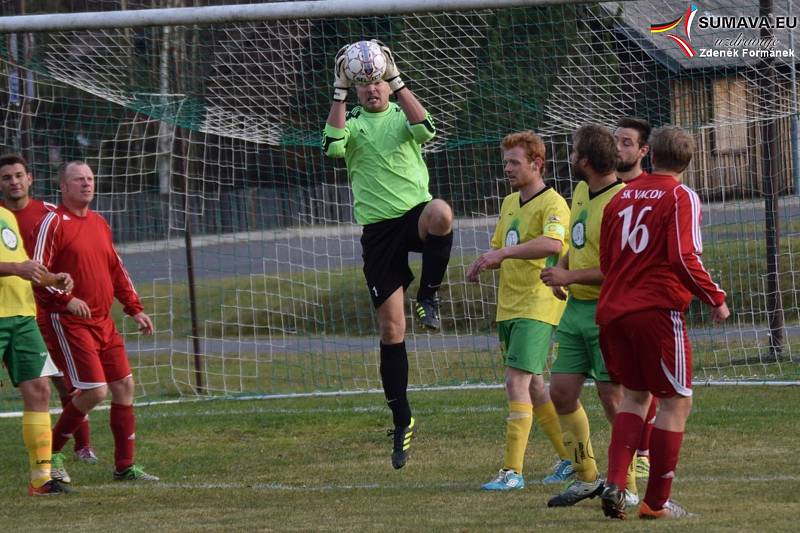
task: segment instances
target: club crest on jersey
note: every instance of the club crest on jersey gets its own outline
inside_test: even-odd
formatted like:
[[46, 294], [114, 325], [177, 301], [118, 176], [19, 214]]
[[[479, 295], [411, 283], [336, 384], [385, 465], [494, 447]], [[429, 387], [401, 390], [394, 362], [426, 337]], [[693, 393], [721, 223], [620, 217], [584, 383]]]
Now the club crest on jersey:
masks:
[[573, 246], [577, 248], [581, 248], [585, 245], [586, 239], [586, 231], [585, 224], [583, 220], [578, 220], [573, 226], [571, 232], [571, 237]]
[[505, 242], [506, 247], [518, 245], [519, 241], [519, 235], [516, 229], [512, 229], [507, 232]]
[[10, 250], [16, 250], [19, 244], [19, 239], [15, 232], [9, 227], [5, 226], [0, 231], [0, 236], [2, 240], [5, 247]]

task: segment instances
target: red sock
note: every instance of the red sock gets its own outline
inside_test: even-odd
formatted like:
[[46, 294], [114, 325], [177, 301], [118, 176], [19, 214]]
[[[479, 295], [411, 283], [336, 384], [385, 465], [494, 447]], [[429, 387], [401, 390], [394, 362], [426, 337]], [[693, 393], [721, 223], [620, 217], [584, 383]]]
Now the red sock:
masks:
[[607, 482], [616, 484], [622, 490], [626, 485], [628, 468], [634, 456], [641, 434], [644, 420], [635, 414], [626, 412], [620, 412], [615, 416], [612, 427], [612, 433], [608, 451], [608, 465]]
[[115, 446], [115, 455], [114, 453], [116, 472], [122, 472], [134, 464], [135, 440], [135, 419], [132, 405], [123, 405], [111, 403], [110, 418], [110, 427], [113, 435]]
[[[86, 414], [83, 421], [73, 433], [74, 441], [74, 449], [77, 451], [83, 448], [91, 446], [89, 424], [88, 420], [89, 420], [88, 414]], [[72, 397], [70, 396], [64, 396], [59, 398], [63, 408], [69, 403], [71, 403]]]
[[64, 407], [63, 411], [53, 429], [52, 440], [52, 452], [60, 452], [63, 447], [66, 443], [73, 435], [76, 430], [86, 416], [86, 413], [81, 412], [70, 400]]
[[644, 499], [652, 510], [660, 510], [669, 498], [671, 491], [671, 487], [678, 461], [683, 436], [684, 432], [672, 432], [655, 427], [652, 434], [650, 460], [650, 471], [646, 494]]
[[[645, 424], [643, 428], [639, 444], [637, 450], [639, 452], [647, 452], [649, 449], [649, 445], [654, 424], [658, 402], [657, 398], [653, 396], [645, 420]], [[640, 455], [649, 455], [646, 453], [640, 453]]]

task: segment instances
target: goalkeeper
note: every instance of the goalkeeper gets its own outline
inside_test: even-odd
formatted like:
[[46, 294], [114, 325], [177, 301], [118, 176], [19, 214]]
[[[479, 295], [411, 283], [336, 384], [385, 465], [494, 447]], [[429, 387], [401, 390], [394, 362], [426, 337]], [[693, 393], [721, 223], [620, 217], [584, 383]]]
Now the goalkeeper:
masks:
[[[421, 145], [434, 137], [435, 129], [431, 117], [409, 88], [405, 86], [389, 48], [379, 42], [388, 62], [383, 79], [355, 87], [359, 105], [346, 114], [346, 99], [352, 83], [344, 74], [345, 46], [336, 56], [334, 75], [334, 100], [324, 129], [323, 148], [326, 155], [333, 158], [344, 158], [353, 189], [355, 220], [363, 226], [361, 241], [364, 273], [372, 302], [377, 311], [380, 340], [380, 373], [385, 395], [393, 416], [394, 430], [392, 465], [397, 470], [405, 465], [415, 426], [407, 397], [408, 359], [404, 337], [406, 327], [404, 305], [405, 292], [414, 278], [408, 262], [408, 252], [422, 252], [422, 273], [414, 311], [421, 324], [432, 331], [440, 328], [437, 292], [445, 274], [452, 244], [452, 210], [444, 200], [433, 199], [428, 189], [429, 174], [421, 152]], [[396, 103], [388, 101], [391, 94], [395, 95]]]

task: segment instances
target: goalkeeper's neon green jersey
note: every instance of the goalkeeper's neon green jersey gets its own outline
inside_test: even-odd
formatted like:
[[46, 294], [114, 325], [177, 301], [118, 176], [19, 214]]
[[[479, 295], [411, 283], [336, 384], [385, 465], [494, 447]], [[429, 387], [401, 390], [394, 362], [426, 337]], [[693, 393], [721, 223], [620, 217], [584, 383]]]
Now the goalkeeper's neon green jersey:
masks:
[[[547, 266], [554, 266], [560, 258], [558, 254], [546, 258], [534, 259], [506, 259], [501, 263], [497, 306], [496, 321], [524, 318], [536, 320], [554, 325], [558, 324], [566, 304], [554, 296], [551, 289], [540, 280], [541, 270]], [[567, 250], [569, 219], [569, 209], [567, 203], [555, 190], [548, 186], [522, 204], [518, 192], [508, 195], [501, 205], [500, 216], [491, 243], [491, 248], [498, 249], [523, 243], [543, 236], [562, 242], [562, 256]]]
[[323, 149], [328, 156], [335, 158], [344, 157], [353, 189], [355, 220], [362, 225], [400, 217], [416, 205], [433, 199], [428, 190], [429, 174], [421, 153], [421, 145], [435, 136], [435, 129], [429, 114], [422, 123], [412, 125], [408, 123], [405, 113], [397, 104], [392, 102], [385, 111], [374, 113], [368, 112], [359, 106], [348, 112], [345, 128], [341, 129], [326, 123], [323, 140]]

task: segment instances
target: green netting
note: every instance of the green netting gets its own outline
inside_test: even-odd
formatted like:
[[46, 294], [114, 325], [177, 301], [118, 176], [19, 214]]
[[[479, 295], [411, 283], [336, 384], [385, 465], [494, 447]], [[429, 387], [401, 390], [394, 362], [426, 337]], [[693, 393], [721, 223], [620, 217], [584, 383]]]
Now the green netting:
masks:
[[[796, 263], [800, 214], [792, 156], [798, 144], [790, 131], [795, 114], [792, 60], [703, 58], [698, 51], [732, 35], [730, 30], [693, 30], [691, 41], [699, 56], [688, 59], [666, 35], [650, 33], [649, 26], [679, 17], [687, 6], [665, 1], [631, 2], [497, 9], [462, 12], [321, 20], [266, 21], [197, 27], [161, 27], [7, 35], [0, 39], [0, 137], [4, 149], [22, 151], [33, 164], [36, 194], [52, 201], [58, 196], [50, 177], [61, 161], [84, 158], [97, 170], [99, 191], [96, 208], [108, 216], [121, 251], [159, 331], [154, 341], [128, 336], [141, 395], [297, 392], [375, 388], [379, 385], [375, 320], [360, 273], [359, 229], [352, 224], [352, 202], [344, 167], [323, 157], [318, 145], [330, 104], [333, 56], [343, 44], [375, 36], [393, 47], [407, 83], [433, 115], [440, 134], [426, 148], [433, 194], [452, 203], [457, 217], [456, 246], [443, 295], [444, 332], [435, 336], [422, 333], [408, 316], [413, 386], [499, 382], [503, 371], [492, 329], [496, 280], [488, 275], [479, 286], [464, 282], [463, 267], [487, 247], [501, 198], [510, 191], [503, 179], [498, 144], [511, 130], [534, 129], [545, 138], [548, 151], [547, 179], [568, 198], [575, 182], [568, 165], [569, 136], [579, 125], [593, 121], [611, 127], [620, 116], [643, 116], [655, 126], [675, 122], [695, 132], [699, 147], [685, 179], [704, 200], [705, 263], [729, 293], [734, 315], [726, 327], [713, 329], [699, 304], [689, 310], [698, 379], [796, 380], [800, 328]], [[27, 13], [122, 9], [121, 2], [26, 2]], [[186, 230], [192, 234], [198, 325], [193, 337], [187, 283]], [[758, 7], [742, 0], [704, 2], [704, 14], [757, 14]], [[766, 236], [771, 227], [779, 236], [777, 285], [768, 281]], [[767, 216], [763, 194], [770, 162], [777, 218]], [[159, 2], [128, 2], [127, 9], [166, 7]], [[3, 15], [14, 14], [15, 2], [0, 2]], [[781, 47], [789, 48], [787, 31], [775, 32]], [[195, 388], [198, 371], [204, 387]]]

